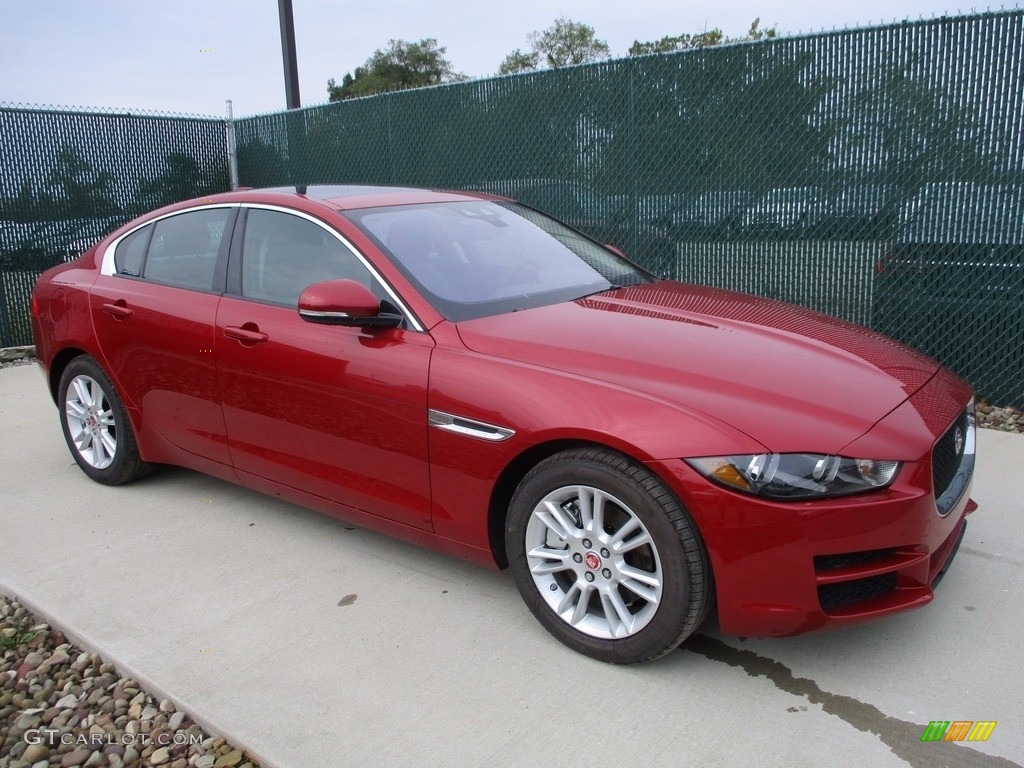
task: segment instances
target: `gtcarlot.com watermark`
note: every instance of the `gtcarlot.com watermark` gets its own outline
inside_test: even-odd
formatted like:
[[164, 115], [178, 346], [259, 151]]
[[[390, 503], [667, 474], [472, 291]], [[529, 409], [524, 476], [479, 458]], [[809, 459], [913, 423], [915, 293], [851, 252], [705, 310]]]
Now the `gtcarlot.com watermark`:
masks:
[[192, 746], [201, 744], [205, 737], [200, 733], [174, 732], [175, 733], [164, 732], [153, 735], [146, 733], [137, 733], [125, 732], [121, 734], [111, 733], [84, 733], [76, 734], [50, 729], [33, 728], [26, 731], [23, 735], [23, 740], [29, 744], [43, 744], [53, 747], [66, 744], [82, 747], [99, 747], [117, 744], [124, 746], [146, 746], [150, 744], [160, 746], [185, 745]]

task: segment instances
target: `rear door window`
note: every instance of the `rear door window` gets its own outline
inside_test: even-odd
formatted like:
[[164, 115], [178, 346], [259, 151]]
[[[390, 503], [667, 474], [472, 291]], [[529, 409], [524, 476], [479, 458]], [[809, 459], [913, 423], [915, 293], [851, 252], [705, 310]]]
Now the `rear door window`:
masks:
[[232, 210], [228, 208], [211, 208], [180, 214], [156, 221], [143, 270], [143, 277], [147, 280], [180, 287], [209, 291], [213, 290], [214, 276], [218, 256]]

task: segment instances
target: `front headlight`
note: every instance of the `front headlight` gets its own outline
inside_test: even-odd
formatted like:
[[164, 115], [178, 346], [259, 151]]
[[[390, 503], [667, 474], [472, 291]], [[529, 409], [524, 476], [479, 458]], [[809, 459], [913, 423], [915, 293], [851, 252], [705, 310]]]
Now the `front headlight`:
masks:
[[709, 479], [731, 489], [780, 500], [800, 500], [846, 495], [887, 487], [895, 478], [901, 466], [899, 461], [856, 459], [835, 456], [811, 454], [758, 454], [687, 459], [687, 463]]

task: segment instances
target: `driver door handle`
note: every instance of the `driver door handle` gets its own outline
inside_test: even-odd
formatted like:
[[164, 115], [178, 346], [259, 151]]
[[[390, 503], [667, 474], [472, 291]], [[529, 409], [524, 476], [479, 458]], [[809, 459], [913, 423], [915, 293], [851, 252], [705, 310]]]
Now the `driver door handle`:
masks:
[[234, 326], [227, 326], [223, 329], [226, 337], [235, 339], [247, 344], [253, 344], [267, 341], [269, 337], [266, 333], [259, 331], [258, 327], [253, 323], [247, 323], [240, 327]]
[[117, 319], [125, 319], [133, 316], [133, 310], [127, 307], [127, 303], [123, 299], [119, 299], [112, 303], [104, 303], [102, 306], [103, 311], [111, 315]]

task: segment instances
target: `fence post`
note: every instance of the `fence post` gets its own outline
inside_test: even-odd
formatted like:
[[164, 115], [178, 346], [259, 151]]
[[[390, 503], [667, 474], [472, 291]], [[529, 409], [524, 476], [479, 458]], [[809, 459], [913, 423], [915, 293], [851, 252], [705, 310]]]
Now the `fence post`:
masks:
[[228, 159], [230, 188], [233, 192], [239, 186], [238, 175], [237, 152], [232, 100], [226, 100], [227, 118], [225, 123], [226, 135], [226, 144]]
[[18, 345], [22, 340], [16, 339], [10, 316], [6, 286], [6, 275], [4, 271], [0, 269], [0, 348]]

